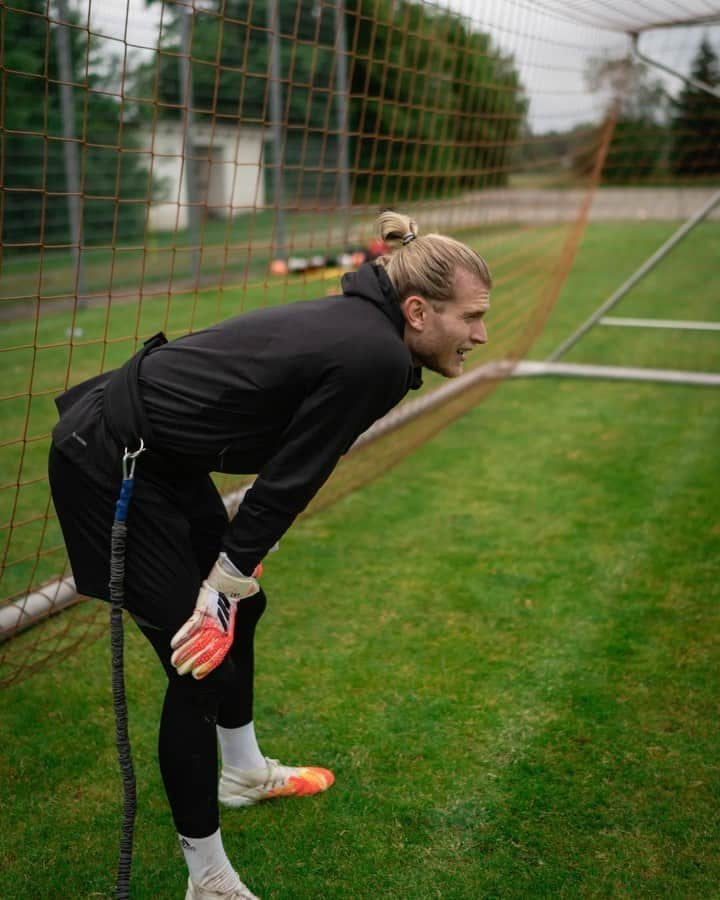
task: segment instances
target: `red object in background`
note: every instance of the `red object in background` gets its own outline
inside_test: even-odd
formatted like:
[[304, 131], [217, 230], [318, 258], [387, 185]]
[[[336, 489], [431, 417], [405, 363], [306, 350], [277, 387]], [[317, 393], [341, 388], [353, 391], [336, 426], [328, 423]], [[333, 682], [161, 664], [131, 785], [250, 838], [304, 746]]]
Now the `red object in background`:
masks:
[[367, 256], [368, 260], [373, 260], [389, 252], [390, 249], [386, 242], [379, 238], [375, 238], [367, 244]]
[[288, 265], [286, 261], [281, 259], [275, 259], [271, 261], [270, 270], [273, 275], [288, 275]]

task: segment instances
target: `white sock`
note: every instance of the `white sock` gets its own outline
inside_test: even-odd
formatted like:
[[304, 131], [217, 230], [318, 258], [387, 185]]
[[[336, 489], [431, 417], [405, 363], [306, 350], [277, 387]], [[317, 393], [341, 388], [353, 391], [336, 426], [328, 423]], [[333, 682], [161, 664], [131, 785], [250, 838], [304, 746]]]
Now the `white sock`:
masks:
[[265, 759], [259, 748], [255, 733], [254, 724], [252, 721], [246, 725], [235, 728], [225, 728], [217, 725], [217, 731], [223, 764], [234, 768], [247, 769], [255, 769], [266, 765]]
[[236, 887], [239, 881], [239, 877], [228, 860], [223, 846], [220, 829], [209, 836], [201, 838], [188, 838], [178, 834], [181, 846], [192, 881], [197, 885], [218, 892], [229, 891]]

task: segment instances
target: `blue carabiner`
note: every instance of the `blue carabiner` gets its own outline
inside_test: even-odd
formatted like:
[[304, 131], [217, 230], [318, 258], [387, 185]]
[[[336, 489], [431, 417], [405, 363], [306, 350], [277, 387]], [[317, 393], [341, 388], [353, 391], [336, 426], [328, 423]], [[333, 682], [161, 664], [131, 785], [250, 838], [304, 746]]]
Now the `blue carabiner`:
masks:
[[143, 441], [141, 437], [139, 449], [130, 452], [126, 446], [122, 462], [123, 479], [120, 494], [116, 504], [116, 509], [115, 518], [116, 522], [126, 522], [133, 488], [134, 473], [137, 459], [142, 452], [146, 449]]

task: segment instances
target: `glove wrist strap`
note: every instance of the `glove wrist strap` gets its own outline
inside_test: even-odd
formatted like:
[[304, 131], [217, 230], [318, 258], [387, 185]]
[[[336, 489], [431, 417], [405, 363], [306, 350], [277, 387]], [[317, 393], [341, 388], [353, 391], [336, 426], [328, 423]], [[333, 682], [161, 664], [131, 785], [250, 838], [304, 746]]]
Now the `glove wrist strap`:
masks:
[[252, 596], [258, 592], [260, 588], [256, 579], [250, 576], [241, 575], [237, 576], [231, 574], [224, 569], [220, 562], [216, 561], [207, 579], [207, 584], [216, 591], [224, 594], [229, 600], [237, 600]]

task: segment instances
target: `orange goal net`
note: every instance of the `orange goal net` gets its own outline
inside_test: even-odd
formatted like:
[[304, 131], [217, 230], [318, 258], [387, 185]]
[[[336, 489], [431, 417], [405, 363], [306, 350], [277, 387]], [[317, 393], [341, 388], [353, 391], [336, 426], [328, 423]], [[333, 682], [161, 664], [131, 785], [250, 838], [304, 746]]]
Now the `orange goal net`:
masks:
[[[171, 338], [250, 309], [338, 292], [341, 273], [379, 252], [372, 226], [380, 208], [393, 207], [413, 215], [422, 230], [451, 233], [479, 250], [489, 262], [495, 283], [488, 350], [463, 383], [437, 395], [440, 382], [428, 377], [421, 403], [374, 432], [349, 453], [308, 513], [378, 474], [489, 393], [538, 336], [572, 263], [602, 172], [617, 184], [709, 177], [704, 134], [690, 118], [681, 125], [689, 155], [670, 139], [659, 151], [658, 133], [672, 134], [669, 114], [653, 107], [645, 118], [632, 105], [638, 97], [661, 104], [656, 81], [633, 62], [630, 33], [666, 22], [669, 4], [647, 2], [634, 19], [622, 11], [627, 4], [517, 0], [433, 3], [416, 0], [124, 0], [110, 4], [79, 0], [10, 0], [0, 9], [2, 153], [0, 196], [2, 439], [0, 447], [0, 686], [11, 684], [106, 629], [105, 607], [77, 598], [46, 482], [47, 441], [56, 419], [53, 399], [68, 386], [121, 363], [150, 335], [161, 329]], [[690, 72], [719, 4], [699, 2], [674, 49], [670, 36], [649, 45]], [[233, 501], [242, 482], [222, 479], [219, 487]]]

